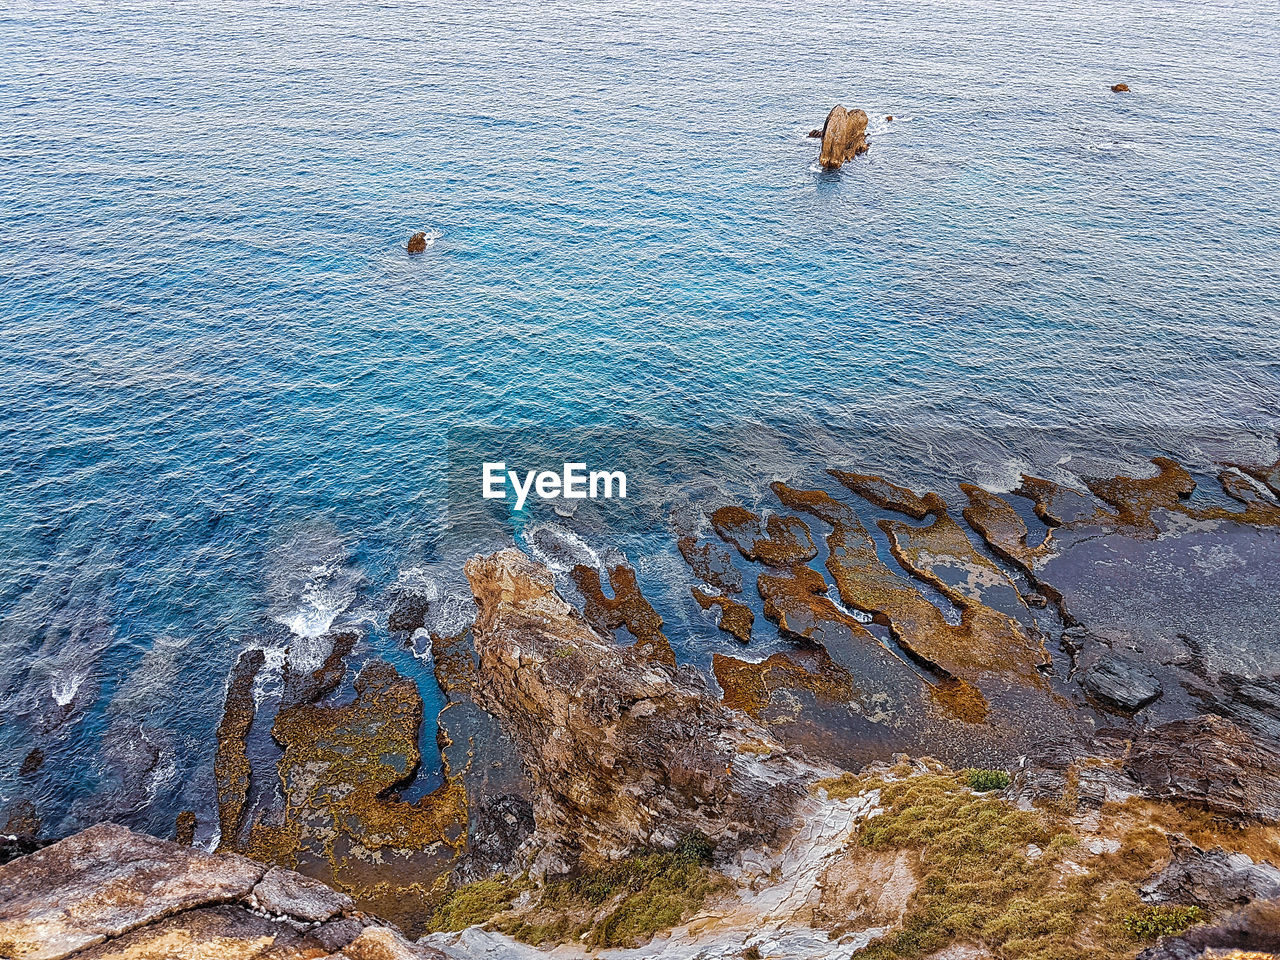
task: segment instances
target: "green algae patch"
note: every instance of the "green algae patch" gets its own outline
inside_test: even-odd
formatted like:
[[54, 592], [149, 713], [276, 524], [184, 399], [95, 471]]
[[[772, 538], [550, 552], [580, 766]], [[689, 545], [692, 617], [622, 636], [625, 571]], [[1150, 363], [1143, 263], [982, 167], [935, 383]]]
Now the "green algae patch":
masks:
[[[899, 929], [857, 956], [871, 960], [918, 960], [955, 943], [981, 943], [999, 960], [1099, 960], [1131, 956], [1138, 945], [1162, 933], [1181, 930], [1201, 917], [1196, 908], [1146, 908], [1138, 897], [1138, 883], [1159, 863], [1165, 846], [1158, 831], [1138, 828], [1126, 831], [1116, 852], [1083, 858], [1075, 831], [1066, 820], [1050, 811], [1016, 809], [996, 795], [970, 787], [971, 772], [934, 771], [899, 780], [860, 783], [863, 790], [879, 788], [882, 813], [866, 822], [851, 841], [871, 850], [918, 850], [918, 885]], [[856, 785], [838, 778], [825, 788], [831, 796]]]
[[456, 890], [436, 916], [437, 929], [461, 929], [462, 921], [491, 922], [495, 929], [536, 947], [574, 940], [592, 948], [640, 946], [658, 933], [681, 923], [702, 907], [708, 896], [725, 887], [724, 877], [711, 868], [711, 846], [699, 838], [689, 838], [676, 851], [644, 853], [618, 860], [569, 878], [547, 882], [530, 908], [513, 913], [510, 908], [523, 889], [509, 881], [481, 881]]

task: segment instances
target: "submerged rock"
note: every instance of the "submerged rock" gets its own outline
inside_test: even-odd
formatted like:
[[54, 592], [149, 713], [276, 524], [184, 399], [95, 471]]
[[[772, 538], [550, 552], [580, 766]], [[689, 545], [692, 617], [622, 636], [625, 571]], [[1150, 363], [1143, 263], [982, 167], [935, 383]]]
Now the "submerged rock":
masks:
[[794, 759], [767, 732], [726, 709], [708, 690], [698, 674], [657, 661], [636, 647], [623, 647], [601, 636], [557, 594], [552, 574], [517, 550], [508, 549], [488, 557], [474, 557], [465, 566], [479, 609], [473, 637], [480, 662], [474, 689], [478, 703], [495, 715], [521, 748], [533, 789], [536, 845], [543, 847], [534, 870], [558, 873], [583, 861], [600, 863], [641, 847], [673, 848], [687, 835], [697, 833], [727, 849], [774, 835], [787, 824], [813, 770]]
[[1126, 93], [1131, 91], [1128, 85], [1124, 83], [1117, 83], [1110, 87], [1111, 92], [1116, 93]]
[[829, 113], [822, 131], [822, 146], [818, 164], [827, 169], [838, 169], [847, 161], [869, 149], [865, 136], [868, 123], [868, 115], [860, 109], [849, 111], [837, 104]]

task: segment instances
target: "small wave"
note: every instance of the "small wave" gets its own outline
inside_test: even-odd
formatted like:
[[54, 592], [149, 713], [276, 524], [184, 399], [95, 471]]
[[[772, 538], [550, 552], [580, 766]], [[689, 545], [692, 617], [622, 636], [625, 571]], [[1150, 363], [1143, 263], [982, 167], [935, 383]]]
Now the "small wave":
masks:
[[328, 633], [336, 619], [350, 607], [356, 598], [363, 576], [348, 564], [348, 546], [333, 530], [311, 528], [302, 532], [274, 549], [268, 573], [268, 590], [271, 596], [271, 619], [283, 625], [297, 638], [313, 640]]
[[65, 708], [73, 702], [85, 679], [87, 679], [87, 674], [79, 673], [74, 673], [68, 676], [61, 676], [55, 679], [51, 688], [51, 694], [58, 706]]
[[574, 532], [556, 524], [545, 523], [532, 526], [525, 531], [526, 544], [537, 559], [553, 571], [563, 573], [577, 565], [584, 565], [599, 569], [603, 566], [599, 554]]

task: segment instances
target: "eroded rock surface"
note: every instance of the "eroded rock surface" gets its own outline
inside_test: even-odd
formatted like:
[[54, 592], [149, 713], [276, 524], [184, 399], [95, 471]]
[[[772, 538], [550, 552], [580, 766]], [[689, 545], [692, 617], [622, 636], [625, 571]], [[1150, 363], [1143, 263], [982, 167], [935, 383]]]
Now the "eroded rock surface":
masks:
[[727, 848], [762, 839], [788, 825], [808, 771], [766, 733], [724, 708], [692, 670], [680, 671], [601, 636], [557, 593], [550, 572], [515, 549], [469, 560], [466, 568], [479, 610], [473, 637], [479, 660], [475, 690], [479, 701], [521, 746], [532, 783], [540, 869], [564, 870], [579, 862], [603, 861], [640, 847], [673, 847], [687, 834], [698, 833]]
[[857, 109], [850, 111], [837, 104], [829, 113], [822, 130], [822, 141], [819, 164], [826, 169], [839, 169], [844, 163], [869, 149], [865, 136], [869, 118], [864, 111]]
[[62, 960], [71, 956], [93, 960], [310, 960], [332, 957], [353, 960], [428, 960], [442, 956], [434, 950], [409, 944], [396, 930], [355, 911], [350, 898], [293, 872], [262, 866], [236, 854], [208, 854], [103, 823], [0, 868], [0, 955], [11, 960]]

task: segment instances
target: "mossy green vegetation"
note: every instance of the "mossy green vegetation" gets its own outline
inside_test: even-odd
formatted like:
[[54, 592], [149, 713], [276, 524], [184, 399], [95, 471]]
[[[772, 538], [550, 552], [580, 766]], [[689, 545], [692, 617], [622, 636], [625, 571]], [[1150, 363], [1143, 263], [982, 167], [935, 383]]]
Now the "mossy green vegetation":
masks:
[[512, 879], [502, 876], [465, 885], [451, 892], [437, 909], [430, 922], [430, 930], [435, 931], [456, 932], [478, 923], [486, 922], [496, 914], [510, 907], [520, 893], [531, 888], [532, 884], [525, 878]]
[[1192, 925], [1205, 919], [1203, 911], [1195, 906], [1162, 906], [1150, 907], [1124, 917], [1122, 923], [1128, 933], [1135, 938], [1153, 942], [1161, 936], [1180, 934]]
[[639, 946], [659, 932], [675, 926], [697, 911], [712, 892], [725, 886], [725, 879], [711, 867], [711, 846], [704, 840], [692, 836], [673, 851], [648, 852], [621, 859], [569, 878], [551, 881], [542, 887], [531, 907], [514, 912], [510, 909], [521, 893], [534, 887], [528, 880], [500, 878], [480, 881], [458, 888], [446, 899], [432, 919], [432, 930], [454, 931], [479, 923], [491, 922], [495, 928], [533, 946], [576, 940], [594, 948]]
[[1006, 771], [1002, 770], [971, 768], [965, 771], [966, 781], [971, 789], [978, 792], [986, 792], [1005, 789], [1010, 783], [1010, 776]]
[[[873, 960], [917, 960], [956, 942], [981, 943], [1001, 960], [1103, 960], [1132, 956], [1137, 946], [1149, 939], [1147, 920], [1136, 924], [1131, 917], [1148, 918], [1135, 886], [1160, 860], [1162, 838], [1157, 831], [1130, 830], [1115, 853], [1079, 857], [1080, 863], [1071, 863], [1079, 841], [1068, 822], [1047, 811], [1022, 811], [990, 793], [975, 793], [968, 772], [933, 771], [894, 781], [867, 784], [867, 788], [880, 787], [883, 813], [867, 821], [853, 841], [872, 849], [913, 849], [919, 851], [919, 883], [899, 930], [858, 956]], [[1153, 924], [1182, 922], [1181, 930], [1200, 915], [1191, 908], [1164, 910]]]

